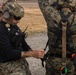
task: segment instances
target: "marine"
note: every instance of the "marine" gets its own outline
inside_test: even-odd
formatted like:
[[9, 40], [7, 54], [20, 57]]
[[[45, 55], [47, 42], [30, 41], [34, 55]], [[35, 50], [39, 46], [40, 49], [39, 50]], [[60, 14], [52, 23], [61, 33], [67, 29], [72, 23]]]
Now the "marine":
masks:
[[[45, 59], [46, 65], [45, 64], [46, 71], [46, 75], [63, 75], [61, 74], [68, 75], [76, 75], [75, 71], [76, 67], [76, 58], [74, 57], [73, 59], [72, 54], [75, 56], [76, 53], [76, 0], [38, 0], [38, 3], [42, 13], [45, 19], [47, 25], [47, 29], [48, 43], [48, 47], [49, 49], [46, 55], [47, 57], [46, 61]], [[66, 32], [66, 64], [62, 72], [61, 72], [60, 68], [61, 70], [62, 64], [62, 23], [67, 23]], [[65, 72], [65, 71], [67, 67], [67, 72]]]

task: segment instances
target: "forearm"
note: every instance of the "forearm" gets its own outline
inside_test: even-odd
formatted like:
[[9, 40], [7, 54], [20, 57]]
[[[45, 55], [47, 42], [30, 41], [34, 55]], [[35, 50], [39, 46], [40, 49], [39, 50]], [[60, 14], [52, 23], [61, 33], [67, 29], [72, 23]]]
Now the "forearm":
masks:
[[33, 51], [29, 50], [31, 51], [24, 52], [26, 51], [22, 51], [21, 54], [21, 58], [32, 57], [34, 55]]
[[34, 50], [30, 50], [26, 52], [24, 51], [21, 52], [21, 58], [31, 57], [38, 58], [43, 58], [44, 54], [44, 50], [36, 50], [32, 51]]

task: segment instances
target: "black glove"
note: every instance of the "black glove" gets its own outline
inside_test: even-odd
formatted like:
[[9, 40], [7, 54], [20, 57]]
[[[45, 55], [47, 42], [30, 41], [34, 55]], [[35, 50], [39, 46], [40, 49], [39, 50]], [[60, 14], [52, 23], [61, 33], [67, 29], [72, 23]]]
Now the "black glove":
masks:
[[44, 68], [44, 62], [48, 57], [47, 52], [42, 59], [41, 57], [42, 65]]

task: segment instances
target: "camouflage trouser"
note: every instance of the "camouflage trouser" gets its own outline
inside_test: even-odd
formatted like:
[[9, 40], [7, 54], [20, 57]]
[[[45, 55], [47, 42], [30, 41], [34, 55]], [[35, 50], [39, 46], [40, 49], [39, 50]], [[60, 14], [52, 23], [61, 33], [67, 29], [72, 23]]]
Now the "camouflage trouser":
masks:
[[[61, 59], [62, 58], [48, 58], [46, 61], [46, 67], [45, 65], [46, 69], [46, 75], [61, 75], [60, 70], [59, 72], [60, 68], [61, 66], [62, 68]], [[67, 62], [66, 66], [68, 70], [68, 71], [67, 75], [74, 75], [74, 67], [73, 62], [68, 59], [67, 58]]]
[[20, 59], [20, 60], [9, 62], [4, 63], [0, 63], [0, 75], [31, 75], [31, 73], [29, 69], [29, 66], [26, 60], [24, 59]]

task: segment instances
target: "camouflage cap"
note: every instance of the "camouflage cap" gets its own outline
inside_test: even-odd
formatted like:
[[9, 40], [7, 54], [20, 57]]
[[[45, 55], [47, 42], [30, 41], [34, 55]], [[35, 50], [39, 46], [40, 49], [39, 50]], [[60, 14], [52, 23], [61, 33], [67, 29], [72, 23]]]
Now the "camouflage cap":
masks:
[[3, 3], [2, 10], [3, 13], [7, 11], [11, 14], [12, 17], [13, 15], [17, 17], [23, 17], [24, 15], [24, 11], [23, 7], [22, 7], [15, 2], [6, 2], [4, 5]]

